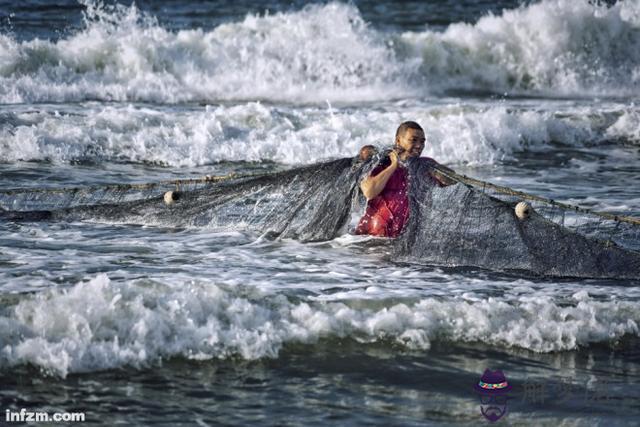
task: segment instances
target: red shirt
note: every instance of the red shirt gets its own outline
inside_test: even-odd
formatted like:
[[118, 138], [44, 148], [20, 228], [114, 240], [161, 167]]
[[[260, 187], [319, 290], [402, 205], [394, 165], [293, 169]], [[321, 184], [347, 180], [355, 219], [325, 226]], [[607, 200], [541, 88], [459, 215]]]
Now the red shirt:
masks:
[[[374, 198], [368, 201], [366, 211], [355, 230], [355, 234], [364, 234], [382, 237], [397, 237], [401, 232], [409, 216], [409, 202], [407, 193], [408, 189], [408, 176], [407, 169], [399, 165], [387, 182], [382, 192]], [[379, 165], [371, 172], [371, 176], [375, 176], [388, 167], [388, 165]]]

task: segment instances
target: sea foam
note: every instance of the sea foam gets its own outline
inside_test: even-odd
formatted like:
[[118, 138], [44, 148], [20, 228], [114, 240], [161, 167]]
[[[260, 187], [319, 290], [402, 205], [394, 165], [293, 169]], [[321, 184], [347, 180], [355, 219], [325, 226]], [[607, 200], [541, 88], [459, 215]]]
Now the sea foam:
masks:
[[433, 89], [449, 88], [498, 93], [506, 92], [550, 96], [590, 96], [595, 95], [634, 96], [640, 88], [640, 1], [620, 1], [611, 7], [599, 2], [564, 0], [546, 0], [504, 12], [498, 16], [491, 15], [480, 18], [476, 24], [455, 23], [441, 33], [429, 31], [418, 33], [405, 33], [400, 39], [408, 50], [422, 58], [420, 70]]
[[174, 103], [198, 101], [245, 100], [264, 100], [300, 103], [333, 101], [350, 102], [419, 97], [457, 90], [549, 96], [636, 96], [640, 85], [640, 2], [623, 0], [610, 7], [593, 2], [566, 0], [544, 0], [538, 3], [480, 18], [475, 24], [454, 23], [442, 32], [431, 30], [401, 34], [378, 31], [367, 23], [354, 5], [333, 2], [307, 6], [300, 10], [261, 16], [249, 15], [242, 21], [223, 24], [209, 31], [198, 29], [170, 31], [134, 6], [106, 6], [88, 1], [84, 28], [57, 41], [35, 39], [21, 42], [6, 34], [0, 36], [0, 103], [56, 102], [93, 100]]
[[5, 35], [0, 36], [0, 101], [7, 103], [20, 102], [98, 100], [165, 102], [169, 103], [204, 100], [264, 99], [294, 101], [343, 99], [345, 93], [353, 100], [385, 97], [398, 88], [393, 83], [396, 67], [392, 51], [387, 48], [382, 38], [365, 23], [355, 7], [336, 3], [320, 6], [309, 6], [300, 11], [266, 16], [248, 15], [244, 21], [220, 25], [211, 31], [197, 29], [172, 32], [164, 29], [151, 17], [140, 12], [136, 7], [104, 6], [88, 3], [84, 30], [55, 42], [37, 39], [20, 43]]
[[290, 108], [251, 102], [230, 106], [212, 106], [180, 110], [133, 106], [87, 106], [83, 109], [52, 106], [0, 114], [0, 162], [43, 161], [62, 163], [77, 161], [149, 163], [176, 167], [209, 165], [220, 161], [271, 161], [288, 164], [307, 164], [335, 158], [354, 156], [362, 145], [371, 144], [383, 147], [392, 145], [394, 128], [404, 119], [409, 117], [424, 125], [427, 141], [424, 154], [447, 164], [493, 164], [510, 159], [525, 151], [542, 151], [565, 147], [586, 147], [613, 142], [633, 145], [639, 141], [637, 108], [617, 104], [609, 109], [601, 106], [539, 109], [515, 108], [504, 105], [469, 105], [453, 104], [446, 106], [392, 106], [385, 108], [338, 109], [327, 106], [320, 108], [311, 106]]
[[266, 357], [277, 357], [287, 344], [312, 345], [323, 339], [351, 339], [361, 343], [390, 343], [414, 350], [428, 350], [434, 341], [482, 342], [503, 347], [517, 347], [539, 352], [571, 350], [597, 342], [613, 342], [627, 335], [639, 335], [640, 302], [614, 300], [596, 301], [585, 292], [576, 293], [569, 301], [558, 302], [549, 297], [524, 297], [511, 301], [491, 297], [470, 299], [455, 296], [450, 299], [428, 298], [417, 299], [413, 302], [379, 301], [369, 307], [365, 303], [305, 301], [292, 301], [284, 295], [269, 294], [249, 287], [222, 287], [211, 284], [189, 282], [174, 286], [146, 280], [121, 283], [102, 274], [65, 290], [52, 290], [25, 297], [14, 306], [5, 308], [0, 319], [0, 369], [29, 364], [56, 375], [101, 370], [125, 366], [144, 367], [174, 356], [200, 360], [235, 357], [251, 360]]

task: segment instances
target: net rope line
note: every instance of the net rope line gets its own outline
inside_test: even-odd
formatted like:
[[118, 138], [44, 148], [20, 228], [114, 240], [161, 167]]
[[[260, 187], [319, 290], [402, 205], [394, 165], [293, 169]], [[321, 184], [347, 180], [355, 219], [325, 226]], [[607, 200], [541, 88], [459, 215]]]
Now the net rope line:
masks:
[[[174, 185], [178, 191], [182, 185], [215, 183], [233, 179], [241, 179], [272, 175], [278, 172], [265, 173], [239, 174], [233, 172], [226, 175], [209, 175], [199, 178], [181, 179], [160, 181], [153, 183], [127, 184], [112, 184], [81, 187], [41, 188], [19, 188], [0, 190], [0, 194], [11, 195], [29, 193], [62, 193], [87, 192], [99, 190], [142, 190], [151, 189], [155, 187], [170, 186]], [[481, 188], [483, 192], [487, 189], [491, 189], [499, 193], [519, 197], [526, 200], [536, 201], [567, 210], [597, 216], [607, 220], [632, 224], [636, 226], [640, 225], [640, 218], [597, 211], [575, 205], [560, 202], [547, 198], [527, 193], [507, 187], [470, 177], [466, 175], [461, 175], [446, 167], [435, 163], [432, 168], [451, 180], [476, 188]]]
[[640, 226], [640, 218], [630, 216], [618, 215], [605, 212], [596, 211], [576, 205], [559, 202], [548, 198], [527, 193], [507, 187], [494, 184], [490, 182], [481, 180], [458, 174], [452, 170], [439, 164], [435, 164], [431, 167], [446, 177], [452, 180], [477, 188], [482, 188], [483, 193], [487, 189], [491, 189], [499, 193], [519, 197], [523, 199], [545, 203], [552, 206], [559, 207], [563, 209], [596, 216], [619, 223], [622, 222]]
[[178, 191], [181, 185], [197, 184], [202, 183], [213, 183], [233, 179], [249, 178], [269, 175], [269, 173], [241, 174], [231, 173], [226, 175], [208, 175], [204, 177], [198, 178], [183, 179], [160, 181], [152, 183], [128, 184], [111, 184], [80, 187], [42, 188], [17, 188], [0, 190], [0, 194], [10, 195], [14, 194], [31, 193], [69, 193], [85, 191], [110, 190], [142, 190], [151, 189], [155, 187], [170, 186], [175, 185]]

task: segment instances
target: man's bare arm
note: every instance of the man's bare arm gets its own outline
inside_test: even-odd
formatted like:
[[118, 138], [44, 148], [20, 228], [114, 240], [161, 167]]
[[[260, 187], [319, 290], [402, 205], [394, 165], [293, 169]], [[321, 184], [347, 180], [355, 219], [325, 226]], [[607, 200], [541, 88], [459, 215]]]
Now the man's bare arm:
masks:
[[391, 176], [394, 173], [398, 166], [398, 154], [393, 150], [389, 155], [391, 163], [388, 167], [375, 176], [370, 176], [366, 178], [361, 182], [360, 187], [365, 197], [370, 200], [378, 196], [382, 192]]

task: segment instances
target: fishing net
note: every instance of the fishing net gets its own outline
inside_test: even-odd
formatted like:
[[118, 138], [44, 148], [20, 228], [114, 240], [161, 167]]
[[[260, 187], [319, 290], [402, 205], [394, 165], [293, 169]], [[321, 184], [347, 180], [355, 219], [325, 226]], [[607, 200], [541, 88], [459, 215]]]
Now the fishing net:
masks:
[[0, 190], [0, 208], [7, 210], [23, 211], [36, 210], [56, 210], [78, 206], [122, 202], [152, 198], [168, 191], [189, 191], [204, 188], [225, 180], [231, 179], [236, 176], [233, 174], [225, 176], [207, 176], [202, 178], [165, 181], [155, 183], [106, 185], [69, 188], [20, 188], [4, 190]]
[[[367, 169], [349, 159], [343, 159], [283, 172], [259, 175], [230, 176], [214, 179], [179, 181], [144, 187], [113, 186], [93, 194], [81, 189], [69, 189], [72, 194], [57, 200], [49, 200], [42, 192], [33, 196], [20, 193], [20, 202], [25, 209], [6, 211], [2, 215], [9, 220], [39, 220], [92, 221], [177, 227], [205, 227], [224, 230], [251, 230], [276, 236], [296, 238], [305, 241], [328, 240], [342, 232], [348, 220], [360, 177]], [[0, 198], [4, 205], [14, 207], [19, 204], [8, 195], [5, 199]], [[35, 200], [54, 208], [33, 210]], [[175, 197], [167, 203], [165, 190], [174, 191]]]
[[[393, 259], [439, 266], [469, 266], [555, 277], [640, 278], [640, 223], [639, 219], [594, 212], [462, 176], [426, 158], [408, 161], [410, 216], [402, 235], [391, 242]], [[329, 240], [353, 229], [354, 219], [364, 212], [365, 201], [358, 188], [360, 182], [385, 157], [383, 152], [367, 161], [346, 158], [276, 173], [204, 178], [139, 185], [49, 190], [8, 190], [0, 192], [1, 217], [10, 221], [48, 220], [85, 221], [182, 227], [204, 227], [223, 230], [249, 230], [274, 236], [311, 241]], [[522, 219], [515, 214], [515, 205], [527, 199], [531, 208]], [[452, 185], [442, 187], [435, 184], [434, 176]]]
[[[474, 266], [503, 271], [524, 271], [546, 276], [565, 277], [593, 277], [640, 278], [640, 253], [636, 251], [640, 237], [640, 228], [636, 219], [592, 212], [461, 176], [439, 166], [419, 161], [412, 166], [410, 200], [411, 212], [410, 219], [402, 235], [396, 242], [395, 253], [396, 258], [450, 266]], [[440, 173], [455, 184], [441, 188], [432, 185], [421, 176]], [[521, 218], [516, 215], [516, 205], [527, 199], [531, 208]]]

